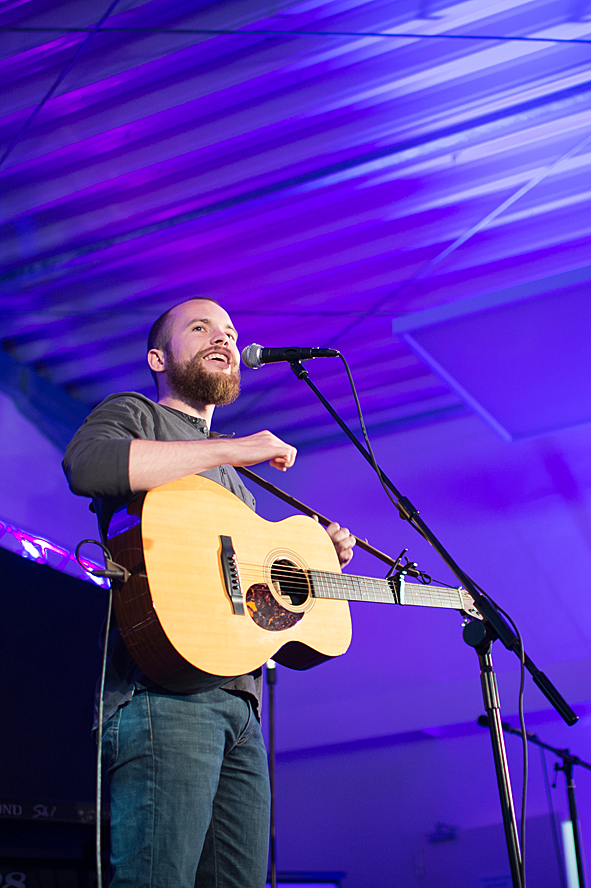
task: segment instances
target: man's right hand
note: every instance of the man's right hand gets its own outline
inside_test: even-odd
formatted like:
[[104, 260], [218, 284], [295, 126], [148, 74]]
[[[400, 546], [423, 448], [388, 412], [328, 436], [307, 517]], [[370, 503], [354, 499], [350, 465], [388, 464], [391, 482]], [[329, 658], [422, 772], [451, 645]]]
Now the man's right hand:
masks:
[[269, 431], [265, 430], [243, 438], [229, 439], [225, 441], [230, 451], [230, 458], [225, 460], [228, 464], [240, 467], [245, 467], [268, 461], [271, 466], [281, 471], [285, 471], [294, 464], [297, 453], [296, 448], [288, 444]]

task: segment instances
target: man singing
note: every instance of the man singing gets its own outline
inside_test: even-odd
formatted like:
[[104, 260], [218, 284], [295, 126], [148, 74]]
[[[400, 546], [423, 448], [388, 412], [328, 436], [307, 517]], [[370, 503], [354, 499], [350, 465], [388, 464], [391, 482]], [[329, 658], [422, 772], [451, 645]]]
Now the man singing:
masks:
[[[266, 754], [260, 729], [261, 670], [230, 679], [196, 672], [195, 685], [188, 693], [174, 693], [151, 682], [129, 655], [116, 627], [110, 634], [104, 705], [104, 752], [111, 788], [112, 888], [261, 888], [265, 884], [268, 845], [269, 793]], [[149, 334], [147, 360], [157, 387], [157, 403], [135, 392], [110, 395], [91, 413], [68, 446], [63, 464], [72, 492], [93, 498], [103, 536], [114, 512], [137, 494], [197, 472], [219, 483], [254, 509], [254, 500], [233, 467], [245, 467], [266, 461], [282, 472], [293, 466], [297, 450], [267, 430], [242, 438], [217, 437], [210, 430], [214, 407], [231, 403], [238, 397], [240, 382], [237, 334], [226, 311], [213, 300], [197, 297], [172, 308], [155, 321]], [[334, 523], [327, 528], [342, 566], [351, 561], [354, 537]]]

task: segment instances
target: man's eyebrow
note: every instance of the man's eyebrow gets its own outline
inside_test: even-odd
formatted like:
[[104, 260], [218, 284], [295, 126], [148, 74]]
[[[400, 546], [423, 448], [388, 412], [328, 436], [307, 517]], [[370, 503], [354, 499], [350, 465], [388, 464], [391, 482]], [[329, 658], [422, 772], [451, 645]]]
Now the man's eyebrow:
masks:
[[[207, 324], [211, 325], [213, 323], [212, 319], [208, 318], [195, 318], [188, 322], [187, 327], [190, 327], [192, 324], [197, 323]], [[225, 328], [231, 330], [237, 338], [238, 333], [234, 326], [230, 323], [228, 323]]]

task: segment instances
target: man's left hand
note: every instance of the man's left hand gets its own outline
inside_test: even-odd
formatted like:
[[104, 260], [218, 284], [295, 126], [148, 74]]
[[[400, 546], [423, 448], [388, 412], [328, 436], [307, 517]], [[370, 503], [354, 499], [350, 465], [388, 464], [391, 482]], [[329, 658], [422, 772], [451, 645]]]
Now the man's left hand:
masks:
[[345, 567], [351, 560], [353, 556], [353, 548], [356, 543], [355, 537], [351, 535], [348, 528], [342, 528], [338, 523], [334, 522], [325, 528], [334, 545], [341, 567]]

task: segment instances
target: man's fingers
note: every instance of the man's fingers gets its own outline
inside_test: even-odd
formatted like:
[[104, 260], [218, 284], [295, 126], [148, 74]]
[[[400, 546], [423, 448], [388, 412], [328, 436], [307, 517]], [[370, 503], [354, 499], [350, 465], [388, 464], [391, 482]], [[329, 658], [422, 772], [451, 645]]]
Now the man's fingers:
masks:
[[287, 455], [276, 457], [270, 460], [270, 465], [278, 470], [285, 471], [293, 465], [295, 461], [295, 453], [292, 455]]
[[341, 568], [348, 564], [353, 556], [353, 548], [356, 542], [355, 536], [351, 535], [348, 528], [341, 528], [338, 523], [333, 522], [327, 526], [326, 530], [332, 541], [340, 563]]
[[355, 537], [351, 535], [349, 529], [342, 527], [333, 521], [326, 529], [334, 542], [342, 542], [346, 540], [350, 540], [353, 546], [355, 542]]
[[250, 436], [225, 443], [225, 445], [233, 451], [232, 455], [231, 464], [239, 466], [246, 466], [268, 461], [270, 465], [279, 470], [284, 471], [294, 465], [297, 454], [296, 448], [283, 441], [268, 430], [264, 430]]

